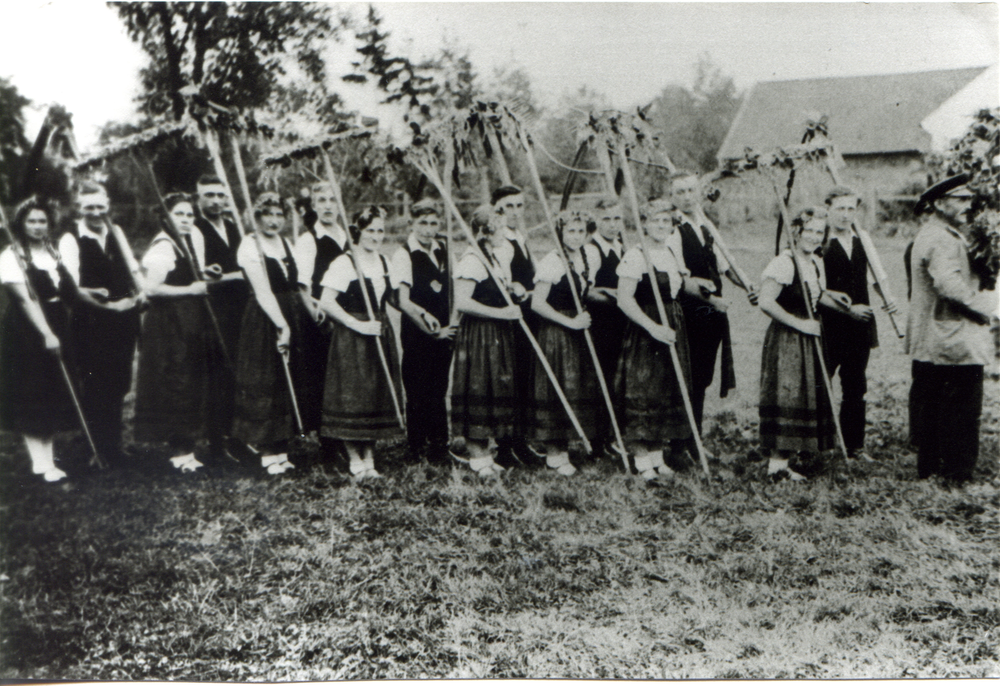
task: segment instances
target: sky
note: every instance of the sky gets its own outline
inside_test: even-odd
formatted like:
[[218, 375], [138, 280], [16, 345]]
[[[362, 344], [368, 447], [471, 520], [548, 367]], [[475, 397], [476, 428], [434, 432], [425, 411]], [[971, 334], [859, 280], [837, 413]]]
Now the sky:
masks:
[[[445, 42], [467, 53], [486, 84], [498, 68], [522, 68], [529, 74], [535, 94], [544, 106], [555, 107], [561, 96], [584, 85], [606, 96], [613, 106], [624, 109], [650, 102], [667, 84], [692, 85], [697, 56], [705, 54], [744, 91], [758, 81], [916, 71], [990, 65], [998, 61], [998, 5], [994, 3], [549, 3], [376, 3], [393, 50], [415, 58], [432, 55]], [[145, 59], [138, 47], [128, 39], [114, 11], [93, 0], [5, 0], [3, 12], [5, 38], [0, 43], [0, 76], [9, 78], [36, 105], [28, 115], [28, 137], [34, 136], [49, 103], [60, 102], [73, 113], [77, 138], [84, 150], [93, 146], [98, 128], [109, 120], [133, 120], [139, 70]], [[327, 68], [333, 78], [348, 72], [354, 46], [350, 34], [343, 43], [329, 46]], [[351, 107], [368, 113], [374, 102], [370, 93], [334, 82]], [[362, 17], [368, 5], [338, 2], [333, 8]], [[45, 26], [45, 33], [26, 29]]]

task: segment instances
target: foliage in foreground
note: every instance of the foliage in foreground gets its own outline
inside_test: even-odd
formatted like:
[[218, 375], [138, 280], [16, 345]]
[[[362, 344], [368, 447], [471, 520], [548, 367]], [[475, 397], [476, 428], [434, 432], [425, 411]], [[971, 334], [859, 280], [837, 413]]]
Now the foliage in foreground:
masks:
[[[954, 491], [914, 479], [913, 458], [892, 431], [883, 432], [878, 464], [832, 462], [809, 484], [768, 483], [762, 462], [747, 461], [755, 428], [722, 415], [707, 440], [720, 459], [711, 484], [689, 471], [665, 488], [646, 488], [608, 464], [589, 465], [573, 480], [535, 472], [508, 473], [498, 482], [481, 482], [466, 472], [407, 467], [372, 485], [343, 487], [319, 470], [288, 479], [186, 478], [171, 474], [96, 474], [68, 493], [45, 488], [23, 477], [3, 480], [0, 560], [0, 678], [274, 680], [448, 677], [574, 677], [578, 678], [995, 676], [997, 672], [998, 515], [996, 417], [991, 410], [986, 419], [982, 465], [975, 484]], [[880, 386], [877, 420], [903, 410]], [[3, 467], [10, 474], [13, 452], [8, 441]]]

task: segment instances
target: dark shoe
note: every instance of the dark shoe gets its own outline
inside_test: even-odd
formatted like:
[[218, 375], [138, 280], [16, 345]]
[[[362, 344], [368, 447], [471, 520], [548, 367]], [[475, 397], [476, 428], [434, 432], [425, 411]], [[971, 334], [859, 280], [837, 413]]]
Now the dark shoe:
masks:
[[[517, 441], [512, 445], [511, 450], [515, 459], [521, 464], [530, 468], [539, 468], [546, 467], [547, 455], [536, 450], [526, 441]], [[498, 463], [503, 463], [498, 460]]]
[[426, 460], [429, 465], [442, 466], [451, 464], [448, 448], [445, 444], [438, 446], [430, 446], [426, 452]]

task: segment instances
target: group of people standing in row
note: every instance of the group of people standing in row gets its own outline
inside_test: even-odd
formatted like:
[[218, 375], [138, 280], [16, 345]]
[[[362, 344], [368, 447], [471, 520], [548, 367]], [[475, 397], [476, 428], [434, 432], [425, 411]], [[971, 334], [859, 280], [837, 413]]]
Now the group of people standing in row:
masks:
[[[14, 297], [4, 319], [0, 363], [0, 420], [4, 429], [23, 433], [34, 471], [50, 482], [66, 478], [53, 460], [53, 434], [77, 427], [76, 413], [57, 360], [66, 359], [98, 452], [113, 464], [127, 461], [121, 447], [123, 398], [132, 386], [133, 355], [138, 341], [134, 430], [136, 441], [168, 443], [173, 466], [188, 472], [229, 456], [252, 461], [271, 475], [290, 470], [288, 442], [299, 430], [320, 436], [323, 456], [344, 460], [354, 478], [377, 477], [374, 443], [403, 436], [393, 393], [403, 388], [409, 455], [437, 464], [458, 460], [485, 478], [516, 464], [543, 465], [568, 477], [577, 471], [570, 456], [579, 436], [526, 333], [531, 331], [594, 451], [618, 460], [597, 373], [600, 366], [634, 468], [647, 481], [668, 475], [691, 454], [692, 429], [681, 391], [689, 392], [695, 427], [700, 432], [705, 398], [721, 353], [719, 393], [736, 387], [723, 276], [746, 289], [750, 302], [771, 318], [761, 361], [760, 440], [771, 456], [768, 471], [801, 480], [789, 458], [804, 451], [818, 453], [834, 447], [833, 413], [818, 355], [841, 380], [840, 420], [849, 457], [864, 458], [866, 367], [877, 338], [868, 292], [868, 257], [854, 227], [860, 197], [843, 187], [830, 192], [824, 208], [805, 209], [792, 220], [790, 245], [765, 268], [760, 289], [739, 279], [716, 242], [717, 231], [702, 209], [699, 176], [683, 172], [672, 179], [670, 197], [649, 202], [642, 215], [645, 248], [623, 246], [623, 210], [617, 198], [602, 199], [590, 211], [563, 211], [555, 220], [560, 247], [536, 262], [529, 250], [523, 226], [524, 194], [514, 186], [500, 187], [472, 218], [477, 245], [454, 263], [439, 235], [444, 220], [436, 203], [425, 199], [411, 206], [408, 238], [389, 261], [381, 254], [388, 216], [376, 205], [357, 210], [347, 227], [340, 222], [336, 189], [323, 182], [310, 187], [309, 202], [292, 209], [275, 193], [262, 193], [252, 207], [256, 237], [243, 236], [228, 217], [227, 185], [215, 176], [199, 178], [194, 197], [175, 192], [164, 199], [172, 229], [156, 235], [138, 265], [109, 216], [108, 195], [100, 184], [82, 183], [76, 195], [79, 218], [56, 242], [54, 216], [45, 204], [30, 199], [17, 209], [12, 226], [16, 244], [0, 254], [0, 280]], [[288, 213], [302, 209], [307, 230], [292, 243], [285, 238]], [[939, 278], [928, 257], [914, 253], [915, 273], [928, 274], [931, 292]], [[387, 307], [401, 311], [401, 351], [397, 351]], [[939, 452], [927, 419], [918, 446]], [[593, 364], [583, 331], [590, 330], [600, 365]], [[950, 383], [922, 370], [923, 386]], [[462, 455], [450, 450], [453, 436], [466, 439]], [[660, 320], [649, 265], [666, 314]], [[683, 379], [678, 379], [668, 346], [675, 348]], [[197, 459], [194, 446], [206, 438], [209, 451]], [[823, 348], [812, 342], [823, 330]]]

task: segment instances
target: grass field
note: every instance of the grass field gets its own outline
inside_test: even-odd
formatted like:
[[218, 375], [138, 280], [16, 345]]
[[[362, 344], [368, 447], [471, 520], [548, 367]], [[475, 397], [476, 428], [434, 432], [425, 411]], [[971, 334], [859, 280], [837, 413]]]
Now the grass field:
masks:
[[[146, 455], [147, 470], [88, 474], [78, 468], [71, 487], [46, 486], [30, 478], [23, 449], [9, 434], [0, 438], [0, 678], [73, 679], [301, 680], [445, 677], [697, 678], [997, 677], [1000, 497], [997, 467], [1000, 406], [996, 381], [988, 381], [977, 481], [959, 490], [916, 480], [913, 454], [905, 446], [909, 363], [880, 313], [881, 346], [871, 357], [868, 446], [876, 464], [831, 459], [809, 483], [769, 482], [756, 455], [756, 393], [765, 317], [730, 290], [738, 389], [724, 400], [711, 388], [705, 442], [717, 457], [710, 482], [691, 469], [665, 487], [647, 488], [612, 464], [588, 464], [572, 479], [523, 470], [486, 483], [464, 471], [400, 466], [378, 483], [348, 485], [320, 469], [275, 479], [173, 474], [157, 454]], [[771, 255], [771, 231], [727, 236], [747, 273], [759, 274]], [[878, 241], [898, 299], [905, 295], [900, 258], [903, 242]]]

